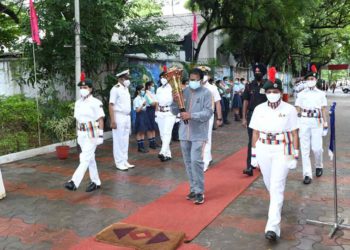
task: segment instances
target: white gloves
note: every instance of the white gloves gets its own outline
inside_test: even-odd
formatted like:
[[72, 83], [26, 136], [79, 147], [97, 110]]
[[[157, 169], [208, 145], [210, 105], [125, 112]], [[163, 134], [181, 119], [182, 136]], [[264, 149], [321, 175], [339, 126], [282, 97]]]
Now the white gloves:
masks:
[[326, 136], [328, 132], [328, 124], [326, 121], [323, 125], [323, 129], [322, 136]]
[[299, 150], [294, 150], [294, 158], [292, 160], [288, 161], [287, 165], [288, 169], [295, 169], [297, 166], [297, 161], [299, 158]]
[[256, 149], [253, 147], [252, 146], [251, 153], [251, 164], [253, 167], [257, 167], [258, 165], [258, 163], [256, 157]]
[[97, 145], [99, 145], [103, 144], [103, 139], [104, 141], [103, 136], [103, 131], [104, 133], [103, 129], [99, 129], [99, 137], [97, 139], [97, 143], [96, 141]]

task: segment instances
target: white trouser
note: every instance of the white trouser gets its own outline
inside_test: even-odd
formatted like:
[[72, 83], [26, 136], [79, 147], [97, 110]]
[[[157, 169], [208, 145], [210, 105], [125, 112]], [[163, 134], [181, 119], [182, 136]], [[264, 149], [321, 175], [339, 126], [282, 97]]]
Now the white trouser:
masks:
[[172, 130], [176, 120], [176, 116], [174, 115], [169, 111], [167, 112], [157, 112], [156, 122], [157, 122], [159, 130], [162, 143], [162, 145], [161, 150], [159, 154], [161, 154], [167, 157], [171, 157], [170, 145], [172, 134]]
[[89, 138], [85, 135], [79, 135], [78, 133], [78, 144], [80, 145], [82, 152], [81, 152], [79, 157], [80, 159], [80, 163], [73, 175], [72, 180], [77, 188], [78, 188], [84, 176], [87, 169], [88, 167], [89, 169], [89, 173], [91, 181], [92, 182], [93, 182], [97, 185], [101, 185], [101, 182], [98, 174], [97, 167], [95, 159], [95, 151], [97, 146], [96, 141], [96, 139], [91, 139]]
[[131, 125], [130, 115], [126, 115], [121, 113], [115, 113], [115, 117], [117, 128], [112, 130], [113, 138], [113, 153], [116, 166], [117, 165], [122, 165], [128, 162], [128, 154], [129, 140]]
[[280, 230], [281, 212], [283, 204], [284, 198], [284, 194], [285, 186], [289, 169], [288, 170], [287, 163], [287, 158], [284, 154], [284, 144], [276, 145], [268, 145], [261, 143], [259, 140], [256, 145], [256, 155], [258, 163], [260, 167], [264, 182], [266, 187], [269, 192], [270, 198], [270, 202], [268, 216], [268, 220], [265, 229], [265, 233], [268, 231], [273, 231], [280, 237]]
[[[312, 179], [312, 168], [310, 158], [310, 144], [315, 158], [315, 168], [323, 168], [323, 140], [322, 136], [323, 128], [322, 126], [309, 126], [306, 124], [301, 124], [299, 132], [300, 141], [300, 145], [302, 157], [303, 171], [303, 177], [308, 176]], [[308, 119], [313, 119], [311, 118], [305, 118]]]
[[1, 170], [0, 171], [0, 198], [1, 198], [5, 197], [6, 193], [2, 177]]
[[204, 169], [208, 167], [210, 162], [212, 159], [211, 149], [212, 141], [212, 132], [214, 120], [214, 115], [212, 115], [212, 116], [209, 120], [208, 138], [208, 139], [205, 146], [204, 151], [203, 159], [204, 163]]

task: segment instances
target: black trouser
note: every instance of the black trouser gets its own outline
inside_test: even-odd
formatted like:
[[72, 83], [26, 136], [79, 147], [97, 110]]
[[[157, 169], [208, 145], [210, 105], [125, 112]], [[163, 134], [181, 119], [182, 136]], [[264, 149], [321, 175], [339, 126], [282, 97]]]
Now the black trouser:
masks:
[[224, 97], [223, 98], [223, 105], [224, 103], [223, 112], [223, 122], [227, 122], [228, 121], [227, 119], [230, 107], [229, 106], [229, 102], [230, 104], [229, 100], [231, 99]]
[[251, 153], [252, 143], [253, 129], [249, 128], [249, 125], [253, 112], [248, 110], [247, 117], [247, 122], [248, 142], [247, 159], [247, 168], [250, 168], [251, 166]]

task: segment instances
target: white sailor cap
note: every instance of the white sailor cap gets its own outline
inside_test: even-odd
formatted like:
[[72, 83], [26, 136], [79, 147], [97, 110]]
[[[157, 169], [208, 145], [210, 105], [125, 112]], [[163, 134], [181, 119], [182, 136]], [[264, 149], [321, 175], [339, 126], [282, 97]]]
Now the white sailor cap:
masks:
[[130, 73], [129, 69], [128, 69], [126, 70], [125, 70], [117, 74], [116, 73], [116, 77], [119, 77], [117, 78], [122, 77], [125, 75], [129, 75]]

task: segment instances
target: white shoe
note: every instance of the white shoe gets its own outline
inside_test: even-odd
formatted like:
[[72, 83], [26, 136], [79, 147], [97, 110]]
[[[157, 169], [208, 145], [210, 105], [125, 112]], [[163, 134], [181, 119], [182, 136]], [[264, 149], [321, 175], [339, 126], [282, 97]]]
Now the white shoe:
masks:
[[0, 194], [0, 200], [5, 198], [6, 197], [6, 193], [2, 193], [4, 194]]
[[136, 166], [134, 165], [133, 165], [127, 162], [125, 162], [124, 165], [128, 168], [133, 168]]
[[123, 164], [119, 164], [117, 165], [116, 163], [116, 168], [119, 170], [123, 171], [127, 171], [128, 169], [129, 168], [125, 165]]
[[205, 173], [208, 169], [209, 165], [207, 165], [205, 164], [203, 169]]

